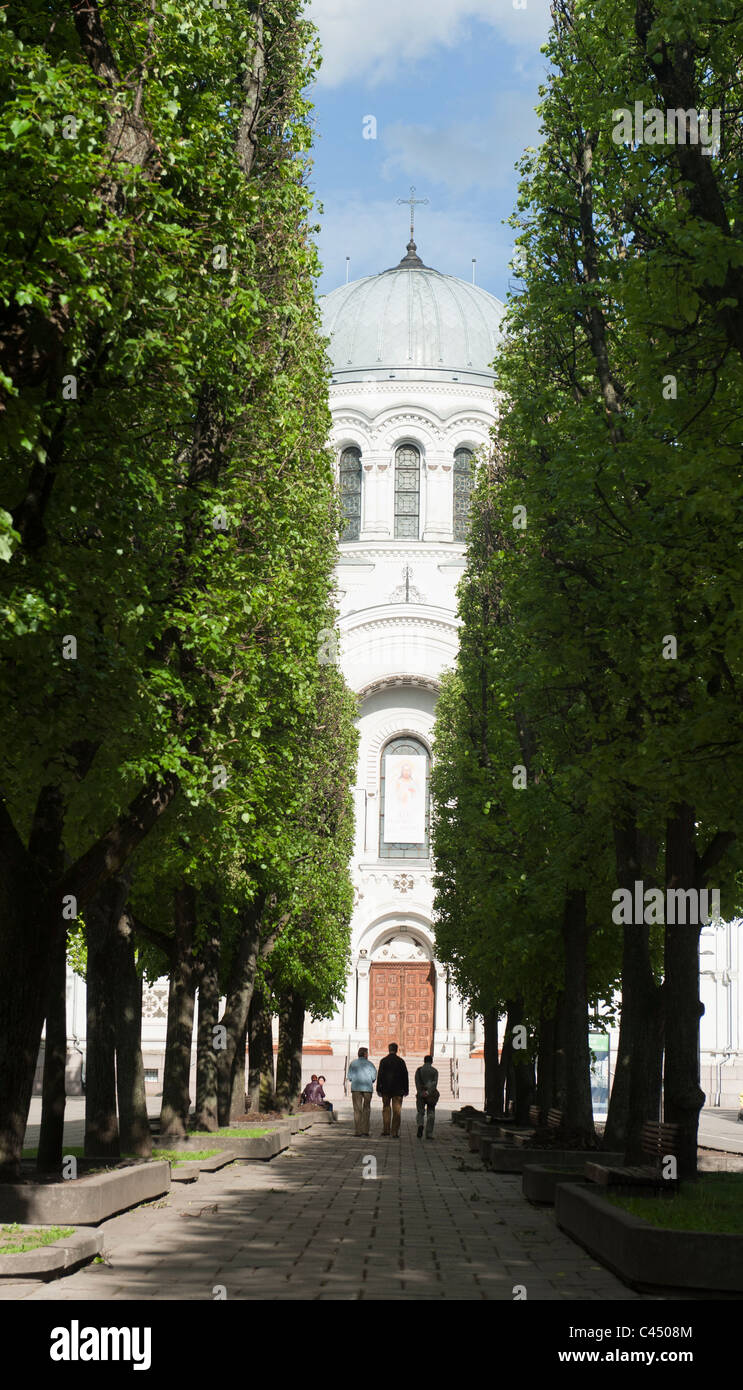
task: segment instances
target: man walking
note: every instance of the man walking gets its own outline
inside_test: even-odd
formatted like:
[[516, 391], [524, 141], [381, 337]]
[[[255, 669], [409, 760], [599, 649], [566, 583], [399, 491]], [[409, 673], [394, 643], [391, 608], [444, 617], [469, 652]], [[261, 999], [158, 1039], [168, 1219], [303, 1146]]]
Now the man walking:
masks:
[[377, 1076], [377, 1070], [373, 1063], [368, 1060], [368, 1048], [361, 1047], [358, 1051], [358, 1057], [349, 1066], [347, 1075], [350, 1083], [354, 1115], [355, 1137], [369, 1136], [370, 1108], [374, 1082]]
[[403, 1098], [409, 1093], [409, 1080], [407, 1067], [403, 1059], [398, 1056], [398, 1043], [389, 1043], [388, 1055], [380, 1061], [378, 1073], [377, 1090], [383, 1101], [383, 1127], [382, 1136], [399, 1138], [399, 1133]]
[[435, 1106], [439, 1098], [439, 1093], [437, 1088], [438, 1078], [438, 1071], [432, 1064], [432, 1055], [426, 1055], [422, 1066], [418, 1067], [415, 1073], [416, 1101], [418, 1127], [417, 1136], [420, 1140], [423, 1136], [424, 1118], [426, 1125], [426, 1138], [432, 1140], [435, 1117]]

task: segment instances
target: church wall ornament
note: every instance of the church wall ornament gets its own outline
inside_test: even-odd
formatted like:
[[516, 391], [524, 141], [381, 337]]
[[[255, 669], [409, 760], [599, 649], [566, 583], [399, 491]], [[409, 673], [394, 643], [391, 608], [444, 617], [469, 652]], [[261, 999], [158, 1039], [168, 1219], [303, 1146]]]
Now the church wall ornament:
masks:
[[[354, 558], [359, 559], [366, 559], [380, 563], [386, 560], [393, 561], [409, 561], [413, 555], [417, 562], [428, 560], [442, 561], [451, 558], [458, 550], [464, 558], [466, 547], [460, 543], [453, 544], [441, 543], [432, 545], [419, 542], [412, 542], [404, 548], [396, 540], [394, 544], [381, 543], [365, 548], [363, 544], [358, 548], [358, 543], [354, 543]], [[337, 563], [343, 564], [342, 553]]]
[[413, 572], [410, 566], [406, 564], [402, 571], [402, 583], [396, 586], [389, 595], [388, 602], [393, 603], [405, 602], [425, 604], [426, 599], [422, 592], [411, 582]]
[[332, 448], [339, 453], [345, 448], [354, 446], [361, 449], [362, 455], [373, 447], [373, 433], [368, 422], [352, 421], [341, 423], [335, 420], [331, 433], [330, 443]]
[[152, 1021], [162, 1019], [167, 1019], [167, 1015], [169, 992], [169, 983], [166, 979], [164, 983], [158, 982], [144, 987], [142, 998], [142, 1015], [143, 1021]]
[[[373, 868], [365, 867], [362, 872], [364, 881], [368, 886], [381, 887], [395, 892], [408, 893], [415, 892], [420, 893], [431, 886], [431, 873], [430, 869], [417, 870], [414, 874], [393, 869]], [[429, 861], [418, 861], [425, 863]]]
[[389, 943], [389, 937], [405, 937], [430, 950], [433, 956], [434, 934], [430, 914], [412, 910], [406, 902], [404, 910], [391, 907], [369, 919], [359, 932], [356, 945], [354, 949], [359, 958], [365, 960], [372, 959], [380, 948]]
[[421, 944], [412, 939], [398, 938], [393, 939], [386, 944], [375, 949], [372, 959], [372, 963], [377, 961], [390, 963], [412, 961], [410, 962], [430, 960], [430, 946], [427, 951]]
[[[466, 401], [471, 406], [476, 402], [484, 402], [483, 408], [489, 407], [491, 416], [497, 412], [499, 404], [490, 385], [482, 385], [475, 383], [463, 383], [435, 380], [399, 378], [394, 392], [388, 382], [369, 381], [330, 383], [330, 400], [355, 399], [366, 397], [376, 398], [380, 403], [377, 414], [386, 409], [390, 409], [399, 404], [399, 398], [414, 395], [418, 404], [422, 404], [427, 398], [448, 397]], [[394, 393], [398, 399], [394, 404], [389, 399]]]
[[415, 885], [415, 881], [410, 874], [401, 874], [396, 876], [393, 882], [394, 889], [402, 894], [405, 894], [413, 889]]
[[399, 676], [393, 675], [381, 677], [372, 681], [365, 687], [355, 692], [359, 701], [364, 701], [372, 695], [385, 690], [393, 690], [402, 687], [412, 687], [438, 694], [440, 690], [440, 681], [434, 678], [411, 672]]

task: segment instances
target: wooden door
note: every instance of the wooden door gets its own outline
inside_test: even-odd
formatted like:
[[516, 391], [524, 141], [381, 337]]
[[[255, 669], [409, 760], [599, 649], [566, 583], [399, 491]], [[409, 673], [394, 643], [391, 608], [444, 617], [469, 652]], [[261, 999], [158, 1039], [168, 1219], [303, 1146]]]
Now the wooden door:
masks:
[[401, 1055], [419, 1059], [432, 1050], [434, 1023], [434, 968], [430, 962], [409, 964], [375, 963], [371, 964], [370, 979], [369, 1045], [372, 1058], [376, 1060], [386, 1054], [389, 1042], [397, 1041]]
[[434, 969], [431, 963], [405, 965], [403, 1036], [400, 1048], [404, 1056], [418, 1059], [432, 1051], [434, 1019]]

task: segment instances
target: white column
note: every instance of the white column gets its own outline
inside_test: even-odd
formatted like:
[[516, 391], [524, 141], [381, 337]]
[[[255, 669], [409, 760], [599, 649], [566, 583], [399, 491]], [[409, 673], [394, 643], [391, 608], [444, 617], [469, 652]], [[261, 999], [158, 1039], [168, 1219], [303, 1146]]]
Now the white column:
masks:
[[390, 536], [388, 497], [389, 459], [373, 454], [365, 456], [363, 463], [363, 486], [364, 490], [363, 517], [363, 527], [360, 537], [361, 541]]
[[367, 806], [366, 805], [366, 789], [362, 786], [358, 786], [353, 789], [355, 820], [354, 854], [357, 858], [365, 852]]
[[436, 968], [435, 1005], [435, 1045], [437, 1049], [446, 1041], [447, 1033], [447, 1002], [446, 971], [444, 967], [437, 964]]
[[370, 977], [370, 960], [360, 958], [357, 965], [358, 988], [356, 1022], [355, 1032], [368, 1043], [369, 1029]]
[[380, 829], [379, 825], [380, 811], [380, 796], [377, 789], [367, 791], [367, 829], [365, 851], [372, 857], [377, 857], [379, 852], [379, 839]]
[[436, 457], [426, 461], [425, 476], [426, 497], [425, 502], [425, 525], [423, 536], [424, 541], [441, 542], [452, 542], [453, 535], [451, 465]]

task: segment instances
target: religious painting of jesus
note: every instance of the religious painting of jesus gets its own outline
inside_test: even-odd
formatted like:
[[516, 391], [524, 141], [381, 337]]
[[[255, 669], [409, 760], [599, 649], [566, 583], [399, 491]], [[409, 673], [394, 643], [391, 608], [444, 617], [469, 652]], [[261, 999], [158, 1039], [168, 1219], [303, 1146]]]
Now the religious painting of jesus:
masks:
[[426, 783], [426, 756], [411, 754], [387, 754], [385, 762], [384, 839], [388, 843], [422, 844], [425, 839]]

